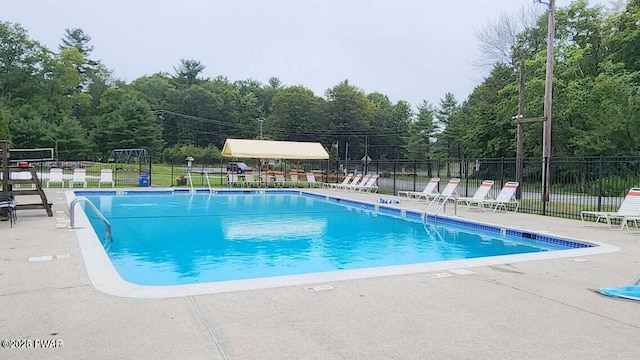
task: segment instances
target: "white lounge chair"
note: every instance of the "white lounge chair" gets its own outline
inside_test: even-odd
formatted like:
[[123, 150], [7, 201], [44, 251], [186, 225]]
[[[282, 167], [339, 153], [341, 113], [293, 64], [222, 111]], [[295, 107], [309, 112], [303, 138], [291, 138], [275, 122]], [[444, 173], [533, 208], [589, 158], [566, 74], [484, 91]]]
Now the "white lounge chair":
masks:
[[503, 187], [495, 199], [485, 199], [480, 203], [480, 207], [482, 208], [484, 212], [495, 212], [501, 208], [507, 211], [507, 207], [511, 205], [515, 205], [514, 212], [517, 212], [520, 203], [515, 197], [515, 193], [519, 185], [519, 182], [507, 182]]
[[231, 171], [227, 173], [227, 186], [232, 187], [237, 186], [235, 185], [239, 184], [239, 178], [237, 172], [236, 172]]
[[359, 183], [362, 178], [363, 175], [361, 174], [355, 174], [351, 181], [343, 185], [342, 184], [338, 184], [334, 187], [332, 188], [336, 189], [345, 190], [349, 187], [352, 186], [354, 186]]
[[356, 182], [354, 181], [350, 184], [344, 187], [343, 190], [350, 191], [357, 191], [364, 187], [364, 186], [369, 180], [372, 176], [372, 174], [367, 174], [363, 176], [362, 176], [359, 181]]
[[286, 180], [285, 175], [281, 174], [276, 174], [275, 177], [275, 182], [274, 186], [279, 187], [283, 187], [287, 185], [287, 181]]
[[87, 188], [86, 171], [86, 169], [80, 169], [78, 168], [73, 170], [73, 174], [72, 178], [69, 182], [69, 188], [73, 188], [76, 184], [80, 184], [84, 187], [82, 188]]
[[[610, 230], [623, 230], [627, 225], [627, 221], [634, 221], [637, 229], [637, 220], [640, 216], [640, 188], [631, 188], [617, 211], [613, 212], [585, 211], [581, 211], [580, 216], [586, 227], [590, 222], [584, 218], [591, 218], [595, 217], [595, 224], [599, 223], [601, 219], [604, 219]], [[620, 225], [611, 224], [613, 219], [620, 219], [621, 223]]]
[[21, 183], [15, 183], [13, 187], [15, 189], [21, 189], [27, 186], [31, 189], [35, 189], [36, 187], [34, 181], [30, 172], [20, 171], [22, 172], [11, 172], [10, 175], [10, 179], [19, 180], [21, 180]]
[[100, 178], [98, 182], [98, 188], [99, 186], [100, 188], [103, 183], [107, 184], [111, 184], [112, 189], [115, 185], [113, 178], [113, 171], [110, 169], [101, 169], [100, 176]]
[[460, 182], [460, 178], [451, 178], [441, 193], [433, 196], [433, 199], [427, 207], [427, 211], [432, 205], [444, 202], [451, 200], [455, 200], [457, 196], [457, 188]]
[[378, 187], [376, 183], [380, 175], [376, 174], [371, 176], [365, 184], [361, 187], [357, 189], [358, 191], [363, 192], [376, 192], [378, 191]]
[[297, 187], [300, 185], [299, 182], [299, 178], [298, 173], [290, 173], [289, 176], [289, 182], [292, 187]]
[[63, 169], [59, 168], [50, 168], [47, 182], [46, 187], [49, 188], [51, 182], [52, 183], [60, 183], [62, 188], [64, 186]]
[[465, 203], [468, 209], [470, 209], [472, 205], [476, 205], [479, 208], [481, 208], [481, 204], [484, 200], [488, 199], [489, 195], [491, 189], [494, 184], [494, 180], [486, 180], [485, 179], [472, 197], [457, 197], [456, 200], [459, 203]]
[[438, 194], [437, 188], [440, 178], [438, 177], [433, 177], [425, 187], [422, 192], [408, 191], [398, 191], [397, 195], [400, 197], [404, 194], [408, 198], [419, 199], [424, 198], [427, 200], [432, 197]]
[[346, 175], [342, 182], [343, 183], [325, 183], [325, 187], [330, 188], [334, 188], [343, 187], [350, 183], [351, 179], [352, 180], [353, 175], [354, 174], [350, 173]]
[[314, 173], [310, 172], [308, 172], [305, 174], [307, 182], [310, 188], [311, 187], [318, 187], [324, 185], [320, 182], [318, 182], [316, 181]]
[[244, 183], [243, 183], [245, 187], [261, 186], [261, 182], [256, 180], [252, 172], [247, 172], [245, 173], [244, 174]]

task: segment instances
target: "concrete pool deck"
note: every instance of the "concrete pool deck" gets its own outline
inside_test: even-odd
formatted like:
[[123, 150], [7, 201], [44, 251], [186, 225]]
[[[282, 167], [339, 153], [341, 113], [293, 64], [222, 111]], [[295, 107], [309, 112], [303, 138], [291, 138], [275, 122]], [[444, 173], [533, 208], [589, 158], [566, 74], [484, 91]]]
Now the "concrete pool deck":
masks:
[[[605, 227], [584, 227], [579, 221], [523, 214], [487, 214], [459, 209], [458, 215], [462, 218], [549, 232], [557, 235], [612, 244], [621, 250], [604, 254], [464, 268], [470, 271], [440, 271], [232, 292], [158, 299], [125, 298], [105, 294], [92, 286], [87, 275], [75, 232], [57, 226], [69, 212], [62, 190], [46, 189], [55, 211], [64, 211], [49, 219], [42, 210], [19, 211], [17, 223], [11, 229], [8, 222], [0, 223], [0, 339], [63, 339], [64, 348], [0, 349], [1, 359], [115, 359], [428, 359], [628, 359], [640, 357], [640, 302], [613, 299], [596, 294], [591, 289], [633, 284], [640, 276], [640, 234], [610, 231]], [[373, 202], [384, 195], [318, 191]], [[424, 209], [426, 204], [403, 200], [397, 207]], [[330, 285], [332, 290], [309, 292], [304, 287]]]

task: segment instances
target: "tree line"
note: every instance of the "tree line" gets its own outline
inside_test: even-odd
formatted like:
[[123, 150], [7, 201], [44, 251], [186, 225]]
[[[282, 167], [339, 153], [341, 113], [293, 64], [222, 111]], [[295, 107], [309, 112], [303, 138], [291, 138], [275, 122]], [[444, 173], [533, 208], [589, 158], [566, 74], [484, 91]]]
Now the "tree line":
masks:
[[[452, 93], [445, 93], [437, 105], [424, 101], [416, 106], [402, 100], [394, 103], [382, 92], [367, 93], [345, 80], [319, 95], [302, 85], [285, 85], [275, 76], [265, 83], [252, 79], [231, 82], [223, 76], [208, 79], [202, 76], [205, 65], [194, 59], [182, 59], [171, 74], [161, 72], [138, 78], [128, 83], [118, 79], [101, 61], [92, 58], [91, 37], [80, 29], [66, 29], [56, 51], [49, 49], [28, 36], [28, 31], [16, 23], [0, 22], [0, 138], [9, 139], [15, 148], [55, 147], [62, 159], [103, 159], [114, 148], [147, 148], [156, 160], [182, 161], [186, 155], [199, 154], [198, 162], [219, 160], [219, 151], [227, 138], [247, 138], [300, 141], [321, 141], [334, 158], [360, 159], [366, 152], [372, 159], [490, 158], [515, 156], [515, 125], [512, 119], [518, 107], [518, 63], [525, 63], [525, 117], [542, 116], [545, 71], [547, 13], [542, 13], [521, 21], [505, 16], [489, 24], [478, 36], [483, 56], [482, 62], [489, 70], [485, 79], [461, 103]], [[640, 0], [628, 0], [611, 9], [588, 5], [587, 1], [579, 0], [557, 11], [553, 109], [553, 156], [640, 156], [640, 77]], [[539, 157], [542, 151], [542, 123], [532, 123], [525, 126], [524, 156]]]

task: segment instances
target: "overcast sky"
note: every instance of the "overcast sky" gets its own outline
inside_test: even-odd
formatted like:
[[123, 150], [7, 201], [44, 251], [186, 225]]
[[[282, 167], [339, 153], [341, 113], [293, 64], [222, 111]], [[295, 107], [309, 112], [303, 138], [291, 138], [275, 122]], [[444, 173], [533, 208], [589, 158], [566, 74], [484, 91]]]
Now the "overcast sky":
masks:
[[[0, 9], [0, 20], [22, 24], [31, 37], [55, 51], [66, 28], [80, 28], [92, 37], [93, 59], [100, 59], [119, 78], [129, 82], [139, 77], [159, 72], [174, 73], [173, 67], [182, 59], [194, 59], [205, 65], [204, 77], [223, 75], [231, 81], [253, 78], [265, 84], [271, 76], [278, 77], [285, 85], [305, 85], [322, 97], [326, 90], [346, 79], [367, 93], [377, 91], [389, 96], [392, 101], [406, 100], [415, 106], [426, 100], [436, 105], [446, 92], [452, 92], [461, 103], [482, 80], [484, 74], [471, 64], [479, 58], [476, 33], [502, 13], [516, 14], [520, 7], [529, 5], [533, 0], [247, 0], [118, 0], [100, 1], [78, 0], [4, 0]], [[590, 4], [609, 4], [611, 0], [589, 0]], [[557, 7], [567, 6], [571, 0], [557, 0]]]

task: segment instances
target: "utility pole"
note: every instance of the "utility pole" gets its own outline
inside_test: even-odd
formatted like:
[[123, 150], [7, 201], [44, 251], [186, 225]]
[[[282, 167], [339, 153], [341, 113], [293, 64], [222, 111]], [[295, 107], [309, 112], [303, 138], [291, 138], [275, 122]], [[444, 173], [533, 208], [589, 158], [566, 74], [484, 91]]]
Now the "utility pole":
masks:
[[260, 140], [263, 140], [263, 124], [264, 118], [261, 117], [257, 119], [259, 121], [260, 127]]
[[543, 148], [543, 158], [542, 201], [545, 202], [549, 201], [550, 190], [550, 170], [552, 123], [552, 91], [554, 52], [555, 26], [555, 0], [549, 0], [548, 4], [539, 0], [535, 1], [546, 4], [549, 6], [548, 23], [547, 50], [545, 87], [544, 102], [544, 113]]
[[[512, 118], [517, 124], [517, 136], [516, 169], [516, 181], [522, 185], [523, 181], [523, 159], [524, 125], [525, 123], [540, 122], [545, 122], [545, 117], [524, 118], [525, 94], [525, 69], [524, 60], [521, 59], [519, 71], [519, 91], [518, 114]], [[521, 186], [519, 186], [516, 191], [516, 198], [521, 200], [522, 193]]]
[[[522, 155], [523, 157], [524, 125], [523, 121], [517, 121], [517, 136], [516, 167], [516, 181], [522, 185], [523, 181], [523, 162]], [[524, 74], [525, 70], [524, 61], [522, 58], [519, 65], [519, 96], [517, 120], [520, 120], [524, 118], [524, 106], [525, 100], [524, 96], [525, 88], [525, 78]], [[518, 186], [516, 190], [516, 199], [521, 199], [522, 190], [522, 186]]]

